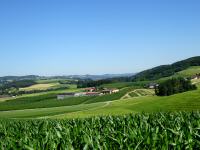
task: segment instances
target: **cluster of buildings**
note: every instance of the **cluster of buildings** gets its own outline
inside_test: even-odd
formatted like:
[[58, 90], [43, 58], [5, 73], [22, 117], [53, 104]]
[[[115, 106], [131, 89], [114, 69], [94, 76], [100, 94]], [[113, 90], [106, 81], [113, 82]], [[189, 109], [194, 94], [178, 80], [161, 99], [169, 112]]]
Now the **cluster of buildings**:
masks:
[[84, 92], [70, 93], [65, 93], [57, 95], [57, 99], [60, 100], [62, 100], [66, 98], [73, 97], [89, 96], [99, 96], [107, 94], [111, 94], [119, 92], [119, 89], [111, 89], [105, 88], [101, 90], [98, 90], [98, 89], [94, 87], [89, 87], [91, 88], [86, 88]]
[[200, 79], [200, 73], [198, 74], [197, 74], [191, 77], [192, 80], [195, 80]]
[[145, 88], [154, 89], [160, 85], [157, 83], [150, 83], [146, 85]]

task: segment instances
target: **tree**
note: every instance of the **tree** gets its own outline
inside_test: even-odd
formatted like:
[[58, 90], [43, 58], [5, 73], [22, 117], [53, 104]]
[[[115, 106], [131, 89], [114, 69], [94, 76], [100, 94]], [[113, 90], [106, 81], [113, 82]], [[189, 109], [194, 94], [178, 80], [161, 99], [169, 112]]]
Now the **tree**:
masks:
[[172, 95], [178, 93], [180, 93], [188, 91], [197, 89], [196, 85], [193, 85], [191, 82], [191, 80], [185, 79], [180, 77], [178, 78], [174, 78], [167, 80], [163, 82], [157, 87], [156, 87], [155, 91], [156, 95], [161, 96], [167, 96]]

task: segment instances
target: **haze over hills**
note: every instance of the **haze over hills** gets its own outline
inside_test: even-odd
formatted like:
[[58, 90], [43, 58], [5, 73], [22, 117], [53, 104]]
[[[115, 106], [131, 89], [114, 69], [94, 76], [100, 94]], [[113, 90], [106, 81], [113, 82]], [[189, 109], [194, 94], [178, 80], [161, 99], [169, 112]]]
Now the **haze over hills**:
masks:
[[99, 80], [112, 78], [125, 77], [130, 77], [136, 74], [134, 73], [127, 73], [125, 74], [112, 74], [96, 75], [74, 75], [58, 76], [42, 76], [34, 75], [18, 76], [6, 76], [0, 77], [0, 81], [7, 81], [11, 80], [9, 81], [16, 80], [31, 80], [48, 79], [84, 79]]
[[116, 74], [112, 74], [96, 75], [88, 75], [90, 74], [84, 75], [76, 75], [56, 76], [40, 76], [36, 75], [18, 76], [8, 76], [0, 77], [0, 81], [17, 80], [29, 80], [48, 79], [77, 79], [86, 80], [84, 79], [99, 80], [110, 79], [114, 78], [116, 81], [119, 77], [120, 82], [121, 80], [122, 82], [124, 77], [124, 81], [137, 81], [152, 80], [156, 80], [164, 77], [168, 77], [173, 75], [178, 72], [182, 71], [189, 68], [189, 67], [196, 66], [200, 66], [200, 56], [195, 56], [197, 57], [192, 57], [184, 60], [173, 63], [174, 64], [164, 65], [158, 66], [151, 69], [145, 70], [141, 72], [137, 73]]

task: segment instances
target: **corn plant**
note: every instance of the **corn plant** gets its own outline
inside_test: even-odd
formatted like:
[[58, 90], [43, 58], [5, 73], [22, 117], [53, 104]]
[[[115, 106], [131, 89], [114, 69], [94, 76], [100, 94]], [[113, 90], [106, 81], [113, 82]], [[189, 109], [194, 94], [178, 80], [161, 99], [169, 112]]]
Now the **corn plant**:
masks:
[[200, 112], [185, 112], [163, 113], [158, 113], [148, 114], [144, 113], [140, 114], [133, 114], [121, 116], [106, 116], [83, 119], [61, 120], [6, 120], [4, 119], [0, 120], [0, 149], [4, 150], [11, 149], [43, 150], [66, 149], [66, 150], [81, 149], [87, 150], [90, 149], [108, 150], [115, 149], [155, 149], [176, 149], [180, 150], [185, 149], [200, 149]]

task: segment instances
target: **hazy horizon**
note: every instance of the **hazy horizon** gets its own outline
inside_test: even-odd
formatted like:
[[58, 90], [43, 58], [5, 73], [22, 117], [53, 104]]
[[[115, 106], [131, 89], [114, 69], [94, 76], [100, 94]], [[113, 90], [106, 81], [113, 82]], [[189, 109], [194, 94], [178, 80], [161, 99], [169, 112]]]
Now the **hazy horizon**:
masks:
[[84, 1], [78, 0], [72, 1], [56, 0], [37, 0], [31, 1], [21, 0], [17, 1], [12, 0], [8, 1], [0, 1], [0, 50], [1, 54], [0, 63], [0, 76], [17, 75], [17, 76], [26, 75], [54, 76], [57, 75], [84, 75], [88, 74], [93, 75], [114, 74], [135, 73], [161, 65], [169, 64], [192, 57], [200, 55], [200, 47], [199, 43], [200, 39], [200, 2], [196, 0], [189, 1], [185, 0], [162, 0], [154, 0], [150, 1], [146, 0], [137, 1], [127, 0], [122, 1], [118, 0], [105, 0], [99, 1], [86, 0]]

